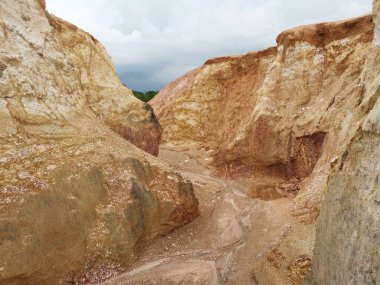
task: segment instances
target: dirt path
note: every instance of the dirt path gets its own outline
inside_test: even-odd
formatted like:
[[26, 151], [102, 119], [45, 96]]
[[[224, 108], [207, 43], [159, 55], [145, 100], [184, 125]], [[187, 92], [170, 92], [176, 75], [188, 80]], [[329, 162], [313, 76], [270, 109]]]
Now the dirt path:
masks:
[[195, 150], [178, 150], [164, 148], [160, 149], [160, 157], [172, 165], [187, 178], [193, 182], [195, 192], [200, 204], [200, 217], [194, 222], [171, 233], [150, 246], [138, 260], [131, 270], [103, 284], [117, 284], [233, 284], [239, 285], [250, 284], [300, 284], [305, 273], [309, 266], [314, 234], [314, 226], [308, 226], [300, 224], [290, 215], [288, 209], [291, 202], [290, 198], [282, 198], [266, 201], [251, 198], [252, 185], [263, 181], [229, 181], [211, 176], [211, 169], [209, 165], [211, 159], [207, 152]]

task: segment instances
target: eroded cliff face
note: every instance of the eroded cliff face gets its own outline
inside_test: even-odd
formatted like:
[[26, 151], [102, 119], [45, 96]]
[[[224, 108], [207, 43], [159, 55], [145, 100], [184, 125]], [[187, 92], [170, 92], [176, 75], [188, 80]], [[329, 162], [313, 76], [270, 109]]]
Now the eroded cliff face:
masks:
[[97, 283], [124, 270], [135, 260], [145, 245], [177, 227], [193, 220], [198, 214], [197, 201], [193, 193], [192, 184], [156, 158], [137, 148], [128, 141], [153, 154], [157, 154], [160, 135], [160, 127], [149, 105], [144, 105], [132, 96], [130, 91], [121, 84], [115, 72], [111, 61], [104, 49], [93, 37], [70, 24], [46, 13], [44, 1], [30, 0], [14, 1], [0, 1], [0, 284], [71, 284], [70, 282]]
[[8, 107], [2, 109], [2, 117], [12, 117], [3, 133], [15, 133], [17, 128], [17, 122], [22, 122], [26, 127], [50, 124], [52, 117], [55, 121], [62, 120], [74, 114], [80, 114], [88, 109], [102, 121], [122, 136], [140, 148], [157, 156], [161, 132], [161, 128], [151, 109], [132, 96], [132, 92], [121, 83], [115, 71], [111, 60], [104, 48], [95, 38], [71, 24], [45, 12], [44, 2], [29, 0], [16, 5], [12, 2], [2, 1], [0, 34], [1, 46], [1, 105]]
[[315, 221], [326, 189], [327, 178], [331, 171], [330, 161], [344, 151], [343, 147], [350, 125], [352, 113], [362, 101], [365, 84], [362, 79], [365, 60], [373, 38], [373, 25], [371, 15], [345, 21], [304, 26], [282, 32], [277, 39], [277, 47], [241, 56], [218, 58], [207, 61], [204, 65], [170, 84], [153, 99], [152, 104], [163, 127], [163, 141], [168, 144], [181, 145], [189, 144], [213, 150], [213, 162], [219, 175], [233, 177], [246, 176], [259, 172], [292, 180], [300, 191], [294, 202], [293, 212], [302, 221], [310, 223]]
[[[304, 26], [282, 32], [277, 39], [277, 47], [241, 56], [220, 58], [209, 60], [201, 67], [172, 82], [154, 99], [152, 104], [163, 127], [163, 142], [168, 145], [191, 145], [211, 150], [217, 175], [232, 177], [253, 177], [257, 173], [289, 180], [279, 189], [296, 193], [291, 211], [301, 223], [313, 225], [321, 211], [317, 228], [314, 256], [301, 255], [295, 264], [287, 267], [298, 281], [294, 284], [301, 284], [312, 262], [312, 273], [308, 276], [306, 284], [378, 284], [380, 280], [380, 193], [379, 188], [380, 102], [380, 44], [380, 0], [375, 0], [373, 15], [339, 22]], [[277, 274], [281, 271], [281, 262], [288, 259], [279, 252], [293, 247], [285, 242], [268, 255], [267, 261], [278, 263], [275, 270], [259, 258], [252, 272], [257, 283], [284, 284], [283, 276], [275, 282]]]
[[373, 15], [375, 26], [374, 41], [368, 53], [360, 82], [365, 86], [361, 103], [353, 112], [343, 154], [334, 162], [335, 166], [328, 180], [327, 187], [327, 193], [318, 222], [312, 272], [305, 284], [380, 284], [380, 185], [379, 181], [380, 165], [380, 50], [379, 32], [380, 0], [375, 0]]

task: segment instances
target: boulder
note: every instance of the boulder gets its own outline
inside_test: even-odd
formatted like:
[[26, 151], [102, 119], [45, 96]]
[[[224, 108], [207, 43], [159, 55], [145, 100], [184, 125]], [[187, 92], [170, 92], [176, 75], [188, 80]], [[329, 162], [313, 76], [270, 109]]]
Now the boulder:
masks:
[[183, 178], [171, 168], [137, 146], [153, 154], [157, 154], [161, 128], [151, 108], [134, 98], [130, 90], [123, 86], [117, 76], [110, 58], [100, 43], [92, 36], [72, 25], [46, 12], [44, 1], [30, 0], [11, 1], [5, 0], [0, 5], [0, 284], [57, 284], [98, 283], [125, 270], [138, 256], [147, 244], [196, 218], [198, 214], [198, 204], [189, 181]]

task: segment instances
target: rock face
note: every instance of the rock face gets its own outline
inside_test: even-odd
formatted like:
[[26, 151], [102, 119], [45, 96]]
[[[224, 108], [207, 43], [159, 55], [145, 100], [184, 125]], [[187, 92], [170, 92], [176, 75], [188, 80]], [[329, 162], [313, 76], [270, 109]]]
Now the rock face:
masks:
[[211, 59], [202, 66], [170, 84], [153, 99], [152, 105], [163, 127], [163, 141], [169, 144], [180, 145], [189, 144], [213, 150], [214, 164], [219, 175], [232, 177], [247, 176], [260, 171], [271, 175], [300, 180], [300, 193], [294, 202], [293, 213], [305, 222], [313, 222], [318, 215], [320, 206], [324, 196], [328, 176], [331, 172], [330, 161], [344, 152], [343, 146], [349, 129], [352, 113], [362, 102], [366, 84], [362, 78], [365, 60], [373, 38], [373, 25], [371, 15], [345, 21], [304, 26], [282, 32], [277, 39], [277, 47], [240, 56]]
[[380, 184], [379, 180], [380, 166], [380, 62], [379, 20], [380, 14], [380, 0], [375, 0], [374, 5], [375, 37], [368, 54], [363, 72], [361, 76], [365, 89], [361, 103], [352, 114], [350, 130], [344, 152], [337, 160], [333, 171], [329, 178], [327, 188], [327, 196], [323, 205], [317, 228], [317, 232], [312, 273], [306, 284], [380, 284]]
[[[168, 85], [153, 101], [152, 105], [163, 127], [163, 141], [169, 145], [191, 145], [213, 151], [214, 163], [219, 175], [232, 177], [249, 176], [256, 172], [263, 172], [267, 175], [289, 178], [289, 187], [301, 189], [295, 199], [292, 210], [302, 223], [313, 223], [319, 215], [322, 202], [326, 195], [318, 223], [312, 269], [305, 284], [380, 284], [380, 185], [379, 181], [380, 161], [380, 0], [374, 0], [374, 15], [339, 22], [304, 26], [284, 32], [277, 37], [277, 47], [241, 56], [218, 58], [207, 61], [203, 66], [187, 74]], [[293, 273], [301, 282], [311, 263], [310, 257], [301, 256], [294, 265]], [[282, 260], [275, 251], [269, 260]], [[260, 261], [254, 270], [260, 271]], [[276, 273], [265, 275], [273, 279]]]
[[[301, 284], [312, 266], [306, 284], [378, 284], [380, 280], [380, 194], [379, 190], [380, 150], [380, 0], [374, 0], [374, 15], [338, 22], [304, 26], [286, 31], [278, 36], [276, 47], [242, 56], [215, 58], [168, 85], [151, 103], [163, 127], [163, 142], [169, 146], [185, 146], [189, 149], [204, 148], [212, 157], [215, 174], [228, 178], [249, 177], [239, 183], [210, 176], [209, 156], [193, 160], [166, 149], [169, 160], [177, 159], [184, 175], [195, 182], [204, 212], [199, 220], [155, 244], [136, 268], [112, 280], [107, 284], [148, 284], [152, 283], [171, 284], [220, 283]], [[162, 131], [150, 105], [141, 103], [121, 84], [103, 47], [89, 34], [46, 12], [44, 0], [2, 0], [0, 4], [0, 284], [97, 284], [126, 270], [152, 241], [195, 219], [198, 214], [198, 202], [193, 193], [193, 185], [167, 165], [144, 151], [157, 155]], [[280, 194], [286, 198], [270, 201], [249, 200], [249, 196], [274, 199]], [[315, 221], [319, 214], [314, 256], [310, 252], [314, 241]], [[291, 200], [293, 216], [287, 215]], [[183, 234], [189, 231], [195, 238]]]
[[[52, 118], [56, 121], [75, 114], [81, 114], [84, 108], [88, 109], [103, 122], [125, 138], [144, 150], [157, 156], [161, 133], [161, 129], [151, 109], [132, 96], [132, 91], [126, 88], [120, 81], [115, 71], [111, 60], [100, 43], [93, 37], [73, 25], [45, 12], [45, 5], [43, 1], [31, 0], [22, 2], [15, 7], [13, 2], [2, 2], [0, 35], [1, 45], [1, 94], [2, 106], [7, 105], [6, 109], [2, 107], [2, 117], [13, 116], [13, 121], [2, 134], [14, 133], [17, 128], [17, 120], [27, 125], [40, 126], [51, 123]], [[29, 16], [29, 9], [33, 12]]]
[[144, 245], [182, 225], [193, 220], [198, 214], [197, 201], [193, 193], [192, 184], [154, 157], [137, 148], [128, 141], [153, 154], [157, 154], [161, 129], [149, 105], [144, 105], [132, 96], [130, 91], [121, 84], [103, 47], [91, 36], [72, 25], [46, 13], [44, 0], [4, 1], [0, 2], [0, 284], [75, 284], [70, 282], [97, 283], [124, 270], [136, 259]]

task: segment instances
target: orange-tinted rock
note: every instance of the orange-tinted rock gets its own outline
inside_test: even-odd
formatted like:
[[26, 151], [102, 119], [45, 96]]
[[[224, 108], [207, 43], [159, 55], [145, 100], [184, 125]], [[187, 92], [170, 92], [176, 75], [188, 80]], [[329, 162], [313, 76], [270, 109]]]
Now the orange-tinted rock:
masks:
[[149, 105], [139, 101], [133, 96], [132, 91], [124, 86], [120, 81], [115, 71], [111, 60], [100, 43], [92, 36], [79, 29], [75, 26], [65, 21], [47, 13], [46, 15], [56, 37], [62, 41], [62, 51], [67, 55], [69, 62], [79, 67], [78, 74], [80, 80], [79, 84], [90, 108], [94, 113], [112, 129], [141, 149], [157, 156], [158, 152], [161, 135], [161, 127]]
[[233, 177], [248, 176], [258, 171], [286, 178], [296, 177], [301, 179], [300, 192], [294, 203], [294, 214], [306, 222], [312, 222], [317, 217], [326, 186], [327, 179], [331, 171], [330, 161], [343, 152], [352, 112], [361, 102], [366, 83], [362, 80], [365, 60], [373, 38], [372, 15], [344, 21], [304, 26], [282, 32], [277, 39], [277, 47], [240, 56], [218, 58], [207, 61], [204, 65], [170, 84], [153, 99], [152, 105], [163, 128], [163, 142], [168, 144], [183, 145], [192, 145], [213, 150], [214, 156], [214, 164], [219, 175]]
[[345, 151], [341, 153], [333, 163], [333, 167], [327, 183], [326, 198], [324, 202], [318, 222], [312, 272], [305, 284], [311, 285], [324, 284], [380, 284], [380, 184], [379, 180], [380, 162], [380, 85], [379, 77], [380, 71], [380, 49], [379, 34], [380, 0], [374, 0], [374, 10], [375, 36], [371, 47], [367, 54], [361, 78], [364, 87], [364, 91], [359, 105], [351, 114], [349, 129], [344, 147]]
[[0, 1], [0, 284], [72, 284], [76, 282], [100, 282], [126, 269], [138, 257], [145, 245], [178, 227], [193, 220], [198, 214], [198, 204], [189, 181], [183, 178], [170, 167], [128, 142], [125, 138], [153, 154], [157, 154], [160, 135], [160, 127], [150, 107], [135, 99], [130, 90], [123, 86], [116, 75], [111, 61], [101, 44], [91, 36], [72, 25], [45, 12], [45, 1], [30, 0], [12, 1]]
[[[68, 112], [75, 113], [81, 113], [83, 108], [87, 108], [105, 123], [116, 131], [121, 130], [121, 134], [140, 148], [153, 154], [157, 155], [161, 128], [151, 108], [147, 107], [133, 96], [132, 91], [124, 86], [120, 81], [116, 73], [111, 60], [104, 48], [95, 38], [71, 24], [45, 12], [43, 1], [39, 1], [37, 7], [34, 0], [24, 2], [24, 9], [29, 6], [39, 17], [35, 19], [25, 11], [16, 11], [20, 8], [16, 7], [14, 12], [21, 14], [14, 17], [18, 34], [14, 31], [10, 22], [1, 21], [1, 34], [2, 50], [8, 52], [1, 54], [2, 78], [2, 91], [1, 98], [6, 99], [10, 109], [17, 109], [16, 113], [24, 113], [22, 119], [27, 123], [36, 123], [41, 124], [50, 119], [48, 112], [28, 112], [28, 105], [36, 104], [29, 95], [35, 92], [39, 99], [49, 103], [45, 108], [49, 108], [54, 104], [60, 104], [58, 109], [62, 116], [66, 116]], [[19, 92], [23, 102], [19, 106], [13, 99], [12, 90]], [[2, 15], [3, 19], [9, 12], [4, 8]], [[17, 42], [18, 37], [23, 40], [25, 44]], [[12, 76], [17, 76], [17, 80], [11, 81]], [[141, 128], [145, 129], [144, 135], [141, 135]], [[24, 107], [24, 111], [19, 111], [20, 107]], [[5, 8], [9, 4], [3, 2]], [[46, 83], [45, 79], [49, 79], [49, 84]], [[28, 80], [28, 84], [21, 84]], [[60, 98], [52, 100], [54, 96]], [[127, 129], [129, 135], [125, 135]]]

